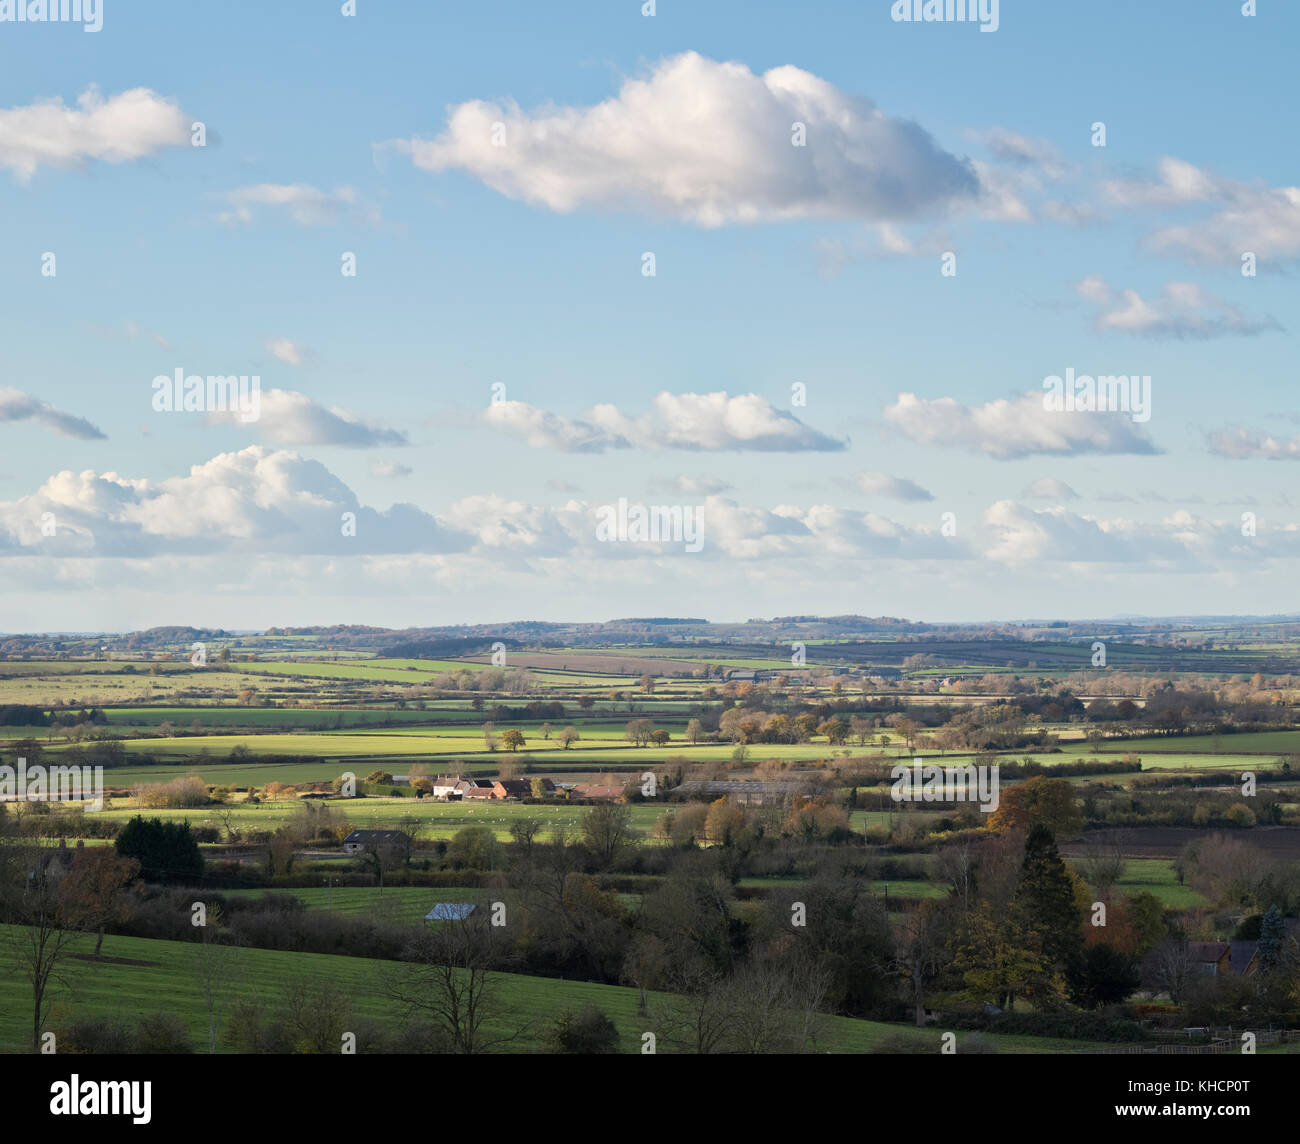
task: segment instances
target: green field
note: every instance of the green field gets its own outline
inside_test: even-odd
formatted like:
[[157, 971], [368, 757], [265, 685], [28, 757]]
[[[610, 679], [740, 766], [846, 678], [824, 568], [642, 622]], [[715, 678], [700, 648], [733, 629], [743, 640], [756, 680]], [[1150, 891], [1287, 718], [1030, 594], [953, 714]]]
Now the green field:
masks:
[[[269, 733], [259, 734], [201, 735], [123, 739], [123, 747], [128, 755], [185, 758], [200, 756], [228, 756], [237, 745], [259, 755], [311, 755], [340, 760], [418, 760], [425, 757], [475, 758], [479, 761], [499, 760], [511, 754], [500, 749], [492, 753], [485, 748], [480, 725], [461, 725], [442, 728], [400, 729], [384, 732], [366, 730], [294, 734]], [[611, 760], [629, 763], [661, 761], [681, 754], [698, 761], [731, 759], [735, 749], [732, 744], [691, 744], [677, 739], [662, 747], [635, 747], [624, 738], [621, 729], [607, 737], [588, 737], [579, 723], [583, 737], [565, 751], [557, 739], [528, 736], [522, 754], [545, 757], [554, 762]], [[813, 760], [827, 758], [833, 750], [823, 741], [814, 743], [766, 745], [748, 750], [750, 759]], [[496, 727], [497, 736], [514, 723], [502, 723]]]
[[369, 724], [435, 722], [441, 719], [466, 717], [464, 710], [433, 706], [424, 710], [413, 709], [265, 708], [238, 706], [175, 707], [123, 707], [106, 709], [104, 713], [109, 725], [115, 728], [156, 728], [165, 722], [173, 723], [174, 728], [188, 731], [196, 720], [205, 728], [303, 728], [307, 729], [364, 727]]
[[1119, 890], [1123, 893], [1149, 892], [1160, 900], [1166, 908], [1184, 909], [1208, 905], [1202, 894], [1188, 886], [1178, 884], [1172, 862], [1164, 859], [1128, 859], [1125, 871], [1118, 883]]
[[1258, 769], [1262, 766], [1271, 766], [1273, 759], [1247, 754], [1195, 754], [1182, 750], [1150, 751], [1147, 746], [1152, 740], [1128, 741], [1132, 744], [1121, 752], [1115, 745], [1125, 741], [1107, 740], [1105, 752], [1097, 753], [1092, 751], [1089, 746], [1081, 744], [1064, 745], [1059, 753], [1035, 754], [1031, 751], [1009, 753], [1008, 758], [1032, 757], [1047, 767], [1066, 762], [1116, 763], [1126, 754], [1131, 754], [1140, 760], [1144, 771], [1159, 770], [1213, 770]]
[[[1184, 909], [1208, 905], [1200, 893], [1187, 886], [1178, 884], [1171, 861], [1161, 859], [1128, 859], [1125, 873], [1117, 885], [1121, 894], [1133, 894], [1145, 891], [1158, 898], [1167, 909]], [[943, 898], [950, 892], [946, 883], [930, 880], [893, 879], [888, 881], [874, 881], [870, 883], [873, 893], [883, 896], [887, 885], [890, 896], [900, 898]], [[800, 878], [779, 878], [773, 879], [750, 877], [741, 879], [739, 884], [744, 887], [756, 888], [780, 885], [801, 884]], [[855, 828], [861, 829], [855, 821]]]
[[[164, 1011], [179, 1015], [187, 1025], [196, 1049], [207, 1044], [207, 1023], [197, 973], [198, 944], [109, 936], [102, 950], [104, 956], [148, 963], [140, 966], [67, 960], [66, 985], [58, 994], [48, 1027], [58, 1031], [78, 1016], [118, 1018]], [[354, 1016], [393, 1023], [399, 1015], [382, 994], [382, 982], [401, 970], [400, 963], [332, 955], [234, 948], [231, 996], [254, 999], [264, 1008], [274, 1008], [289, 982], [313, 980], [332, 983], [350, 999]], [[557, 979], [501, 974], [502, 999], [516, 1014], [513, 1025], [531, 1021], [534, 1030], [512, 1044], [510, 1052], [536, 1051], [540, 1046], [535, 1030], [564, 1010], [593, 1003], [613, 1020], [621, 1035], [623, 1052], [639, 1052], [646, 1020], [638, 1016], [636, 989]], [[0, 1052], [24, 1052], [29, 1043], [31, 1024], [30, 985], [23, 979], [2, 939], [11, 927], [0, 927]], [[886, 1036], [906, 1036], [940, 1048], [940, 1032], [836, 1017], [827, 1019], [818, 1046], [820, 1052], [867, 1053]], [[1077, 1042], [1029, 1037], [989, 1036], [1001, 1053], [1051, 1052], [1081, 1047]], [[93, 939], [84, 942], [87, 953], [93, 948]]]
[[269, 893], [286, 894], [298, 899], [309, 909], [327, 911], [350, 917], [371, 916], [403, 924], [415, 924], [422, 921], [436, 903], [476, 901], [485, 897], [509, 901], [515, 896], [513, 891], [485, 890], [461, 887], [390, 887], [383, 889], [364, 887], [322, 887], [316, 888], [296, 888], [288, 890], [221, 890], [222, 897], [234, 899], [258, 899]]
[[[395, 828], [405, 820], [415, 820], [416, 837], [426, 839], [448, 839], [466, 825], [484, 825], [493, 829], [499, 839], [508, 840], [510, 824], [521, 819], [533, 819], [543, 823], [542, 837], [549, 837], [553, 830], [564, 828], [571, 834], [581, 829], [582, 820], [590, 808], [560, 803], [530, 805], [509, 802], [449, 803], [435, 800], [379, 797], [350, 800], [331, 800], [325, 803], [334, 813], [342, 814], [353, 828]], [[289, 823], [302, 804], [292, 799], [253, 804], [234, 803], [231, 807], [233, 823], [238, 830], [272, 831]], [[221, 827], [222, 820], [213, 808], [150, 810], [137, 808], [132, 799], [116, 799], [92, 817], [124, 821], [138, 814], [188, 822], [195, 826]], [[632, 804], [630, 825], [649, 834], [665, 807], [653, 804]]]
[[[92, 671], [12, 672], [12, 668], [30, 668], [38, 665], [30, 663], [17, 664], [7, 662], [0, 664], [0, 704], [23, 704], [41, 706], [62, 703], [78, 706], [98, 706], [168, 699], [197, 688], [216, 688], [229, 692], [232, 697], [244, 689], [265, 687], [265, 678], [239, 671], [210, 671], [202, 677], [187, 664], [166, 664], [162, 675], [150, 675], [147, 665], [137, 666], [134, 671]], [[88, 665], [53, 665], [57, 667], [75, 667]], [[95, 664], [98, 669], [115, 665]]]

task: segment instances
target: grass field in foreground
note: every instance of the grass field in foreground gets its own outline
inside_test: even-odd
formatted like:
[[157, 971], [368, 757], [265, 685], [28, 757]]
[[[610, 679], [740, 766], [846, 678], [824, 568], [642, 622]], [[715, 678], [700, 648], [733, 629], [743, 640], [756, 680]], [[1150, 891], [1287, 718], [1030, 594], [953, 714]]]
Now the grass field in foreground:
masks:
[[[131, 1020], [160, 1010], [175, 1013], [185, 1021], [196, 1049], [207, 1044], [207, 1026], [197, 972], [198, 944], [109, 935], [104, 941], [103, 955], [151, 963], [137, 966], [67, 960], [66, 985], [58, 994], [49, 1027], [57, 1031], [79, 1015]], [[399, 1017], [393, 1005], [383, 997], [383, 982], [402, 970], [401, 963], [332, 955], [234, 948], [231, 995], [250, 998], [272, 1011], [289, 982], [311, 980], [333, 983], [351, 999], [354, 1015], [392, 1023]], [[637, 1015], [637, 991], [631, 988], [503, 973], [500, 977], [502, 1000], [535, 1029], [510, 1047], [513, 1052], [535, 1051], [540, 1047], [535, 1030], [564, 1010], [594, 1003], [612, 1019], [622, 1036], [621, 1051], [638, 1054], [646, 1019]], [[29, 1042], [31, 1022], [31, 986], [24, 980], [4, 940], [12, 927], [0, 927], [0, 1052], [25, 1052]], [[819, 1050], [843, 1053], [867, 1053], [886, 1036], [903, 1036], [939, 1050], [941, 1031], [836, 1017], [827, 1019]], [[1050, 1052], [1082, 1047], [1080, 1042], [1017, 1036], [990, 1036], [1002, 1053]], [[85, 952], [93, 950], [93, 939], [85, 939]]]

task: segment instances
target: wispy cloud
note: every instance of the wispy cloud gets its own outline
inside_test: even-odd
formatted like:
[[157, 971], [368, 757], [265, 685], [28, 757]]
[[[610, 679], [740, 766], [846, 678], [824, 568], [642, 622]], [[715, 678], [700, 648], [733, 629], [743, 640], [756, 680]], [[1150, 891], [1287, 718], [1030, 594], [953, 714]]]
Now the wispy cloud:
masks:
[[846, 442], [812, 429], [790, 413], [776, 408], [766, 399], [756, 394], [730, 396], [726, 392], [673, 394], [665, 391], [657, 395], [647, 416], [630, 416], [611, 404], [597, 405], [580, 419], [567, 418], [522, 402], [510, 401], [491, 404], [484, 415], [487, 425], [522, 438], [532, 447], [583, 453], [638, 447], [708, 451], [837, 451], [846, 448]]
[[1198, 263], [1238, 265], [1245, 253], [1255, 254], [1259, 268], [1266, 271], [1271, 263], [1288, 264], [1300, 259], [1300, 186], [1269, 187], [1228, 178], [1181, 160], [1168, 157], [1159, 160], [1157, 177], [1110, 181], [1102, 191], [1111, 202], [1133, 209], [1179, 207], [1213, 203], [1220, 209], [1193, 222], [1166, 226], [1149, 233], [1142, 242], [1149, 249], [1158, 253], [1177, 255]]
[[406, 433], [380, 427], [341, 407], [325, 408], [301, 392], [271, 388], [260, 396], [260, 419], [248, 423], [241, 411], [209, 413], [208, 420], [214, 424], [232, 424], [248, 429], [255, 429], [267, 440], [279, 445], [333, 445], [362, 448], [408, 444]]
[[87, 419], [57, 409], [48, 403], [14, 388], [0, 388], [0, 423], [30, 420], [53, 432], [65, 436], [83, 440], [106, 439], [106, 435]]
[[329, 192], [307, 184], [258, 184], [227, 191], [222, 197], [230, 209], [218, 213], [219, 221], [232, 224], [247, 224], [253, 221], [259, 207], [286, 211], [293, 221], [304, 226], [324, 226], [336, 224], [350, 218], [377, 221], [377, 212], [361, 205], [355, 190], [346, 185]]
[[1071, 486], [1055, 478], [1039, 478], [1028, 485], [1021, 493], [1021, 499], [1073, 500], [1079, 499], [1079, 495]]
[[1097, 307], [1095, 326], [1100, 331], [1114, 330], [1148, 337], [1206, 339], [1224, 336], [1247, 336], [1282, 328], [1273, 318], [1252, 319], [1230, 304], [1214, 296], [1195, 283], [1174, 281], [1165, 284], [1158, 299], [1147, 301], [1134, 289], [1116, 290], [1098, 276], [1091, 276], [1075, 284], [1076, 292]]
[[1300, 460], [1300, 435], [1289, 437], [1278, 437], [1265, 431], [1236, 427], [1217, 430], [1207, 435], [1207, 446], [1210, 452], [1222, 457], [1236, 460], [1257, 459], [1280, 460]]
[[931, 492], [910, 479], [896, 477], [877, 471], [863, 471], [854, 474], [853, 480], [860, 491], [869, 495], [878, 495], [902, 501], [917, 502], [927, 502], [935, 499]]
[[286, 364], [296, 367], [301, 366], [310, 353], [301, 343], [297, 343], [288, 338], [266, 338], [264, 344], [268, 351], [278, 360]]
[[651, 492], [687, 497], [695, 497], [715, 495], [730, 491], [733, 487], [732, 483], [718, 478], [680, 475], [671, 477], [655, 477], [650, 479], [648, 487]]

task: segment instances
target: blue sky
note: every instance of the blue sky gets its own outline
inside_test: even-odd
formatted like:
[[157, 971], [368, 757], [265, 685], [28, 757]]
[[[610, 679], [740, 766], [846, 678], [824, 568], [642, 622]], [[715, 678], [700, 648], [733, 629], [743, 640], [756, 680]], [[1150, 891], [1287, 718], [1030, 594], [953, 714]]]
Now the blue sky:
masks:
[[[0, 313], [9, 375], [0, 384], [0, 629], [371, 622], [391, 625], [670, 614], [716, 618], [849, 610], [929, 620], [1289, 611], [1300, 537], [1294, 335], [1300, 204], [1289, 142], [1298, 132], [1291, 74], [1300, 11], [1266, 0], [1253, 18], [1234, 3], [1000, 3], [999, 27], [891, 21], [889, 2], [657, 4], [652, 18], [636, 3], [376, 3], [232, 4], [221, 17], [187, 5], [105, 2], [103, 28], [0, 22]], [[151, 379], [175, 371], [261, 377], [259, 421], [153, 410]], [[1041, 409], [1042, 379], [1065, 372], [1151, 376], [1151, 417]], [[702, 508], [705, 545], [595, 541], [593, 514], [616, 500]], [[342, 252], [356, 254], [357, 276], [340, 275]], [[790, 146], [797, 115], [808, 146]]]

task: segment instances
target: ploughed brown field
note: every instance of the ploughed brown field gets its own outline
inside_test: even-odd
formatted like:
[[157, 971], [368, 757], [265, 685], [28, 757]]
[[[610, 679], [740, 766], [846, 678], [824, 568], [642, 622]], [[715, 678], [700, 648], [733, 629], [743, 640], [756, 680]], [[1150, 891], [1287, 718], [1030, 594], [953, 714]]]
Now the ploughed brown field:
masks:
[[[1202, 829], [1175, 827], [1147, 827], [1129, 828], [1107, 828], [1106, 834], [1117, 836], [1126, 857], [1174, 859], [1187, 843], [1215, 832]], [[1289, 826], [1257, 826], [1247, 830], [1226, 829], [1220, 832], [1238, 839], [1281, 859], [1300, 859], [1300, 828]], [[1061, 843], [1059, 849], [1064, 857], [1079, 857], [1084, 853], [1087, 836], [1080, 839]]]

